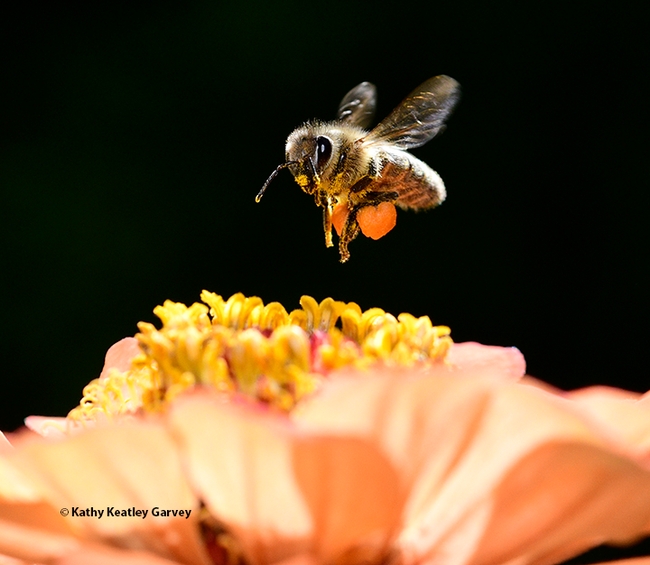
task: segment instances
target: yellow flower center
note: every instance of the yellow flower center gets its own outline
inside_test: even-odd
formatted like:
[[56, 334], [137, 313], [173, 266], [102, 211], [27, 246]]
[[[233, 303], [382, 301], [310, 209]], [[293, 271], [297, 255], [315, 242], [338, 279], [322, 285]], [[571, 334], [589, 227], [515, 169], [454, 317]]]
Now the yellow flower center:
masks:
[[136, 337], [143, 353], [134, 359], [128, 372], [110, 371], [108, 376], [93, 381], [85, 388], [82, 402], [68, 414], [72, 420], [82, 422], [145, 410], [159, 410], [176, 395], [195, 386], [207, 386], [226, 394], [241, 394], [284, 411], [292, 410], [302, 398], [315, 392], [332, 371], [348, 365], [364, 370], [377, 363], [408, 366], [418, 363], [443, 361], [452, 342], [448, 326], [433, 326], [428, 316], [417, 318], [409, 314], [400, 314], [397, 318], [376, 307], [363, 312], [357, 304], [340, 302], [327, 297], [319, 304], [308, 295], [300, 299], [301, 308], [288, 313], [277, 301], [265, 306], [260, 298], [235, 294], [227, 300], [211, 292], [203, 291], [200, 297], [205, 304], [195, 303], [190, 306], [169, 301], [153, 310], [163, 323], [160, 329], [144, 321], [138, 324], [140, 332]]

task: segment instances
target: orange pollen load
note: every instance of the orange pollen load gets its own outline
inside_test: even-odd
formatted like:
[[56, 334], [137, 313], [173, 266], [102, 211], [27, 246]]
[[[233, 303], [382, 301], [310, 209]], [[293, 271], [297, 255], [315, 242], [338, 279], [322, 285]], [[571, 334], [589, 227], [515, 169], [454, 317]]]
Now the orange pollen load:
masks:
[[384, 202], [376, 206], [368, 206], [361, 209], [358, 213], [356, 218], [362, 232], [365, 236], [376, 240], [384, 236], [395, 227], [397, 214], [395, 206], [389, 202]]
[[331, 220], [334, 227], [336, 231], [337, 235], [341, 235], [344, 225], [349, 213], [348, 209], [347, 204], [338, 204], [333, 210]]

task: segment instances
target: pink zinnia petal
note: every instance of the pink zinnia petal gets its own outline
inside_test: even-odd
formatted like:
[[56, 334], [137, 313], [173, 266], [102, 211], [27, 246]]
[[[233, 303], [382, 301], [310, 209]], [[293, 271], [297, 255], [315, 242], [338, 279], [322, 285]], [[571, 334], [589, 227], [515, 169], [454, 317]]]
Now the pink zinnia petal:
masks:
[[650, 556], [648, 557], [641, 557], [618, 560], [594, 564], [595, 565], [650, 565]]
[[104, 545], [100, 546], [93, 544], [86, 544], [78, 551], [72, 552], [53, 562], [56, 565], [179, 565], [179, 562], [165, 559], [155, 555], [150, 552], [129, 550], [123, 550], [115, 548], [111, 548]]
[[105, 377], [112, 368], [122, 372], [127, 371], [131, 365], [131, 360], [141, 352], [136, 339], [131, 337], [126, 337], [112, 345], [108, 350], [105, 356], [105, 362], [100, 377], [101, 378]]
[[55, 417], [33, 416], [35, 415], [25, 418], [25, 426], [43, 437], [48, 437], [53, 439], [66, 437], [71, 424], [65, 417]]
[[78, 550], [81, 546], [80, 540], [76, 539], [71, 529], [55, 509], [49, 504], [42, 502], [12, 502], [2, 499], [0, 506], [0, 554], [6, 554], [26, 561], [30, 563], [44, 563], [61, 557]]
[[[27, 428], [42, 436], [54, 439], [63, 437], [81, 431], [92, 424], [88, 423], [84, 426], [67, 418], [32, 415], [25, 418], [25, 424]], [[136, 339], [131, 337], [126, 337], [116, 343], [109, 348], [105, 356], [105, 363], [99, 378], [106, 379], [112, 370], [116, 370], [124, 372], [130, 369], [132, 359], [141, 352]]]
[[487, 346], [472, 342], [454, 343], [448, 353], [446, 361], [453, 371], [460, 375], [466, 374], [486, 377], [490, 376], [504, 380], [518, 380], [525, 374], [526, 364], [523, 356], [519, 350], [513, 347], [507, 348], [496, 346]]
[[[388, 372], [386, 377], [341, 379], [311, 403], [306, 403], [295, 417], [315, 430], [354, 434], [380, 444], [411, 489], [401, 545], [413, 561], [454, 559], [476, 563], [498, 563], [516, 559], [522, 562], [555, 562], [607, 541], [624, 542], [650, 531], [650, 470], [627, 456], [570, 401], [537, 388], [515, 384], [505, 385], [491, 379], [457, 379], [439, 376], [411, 378]], [[615, 510], [624, 507], [626, 520], [623, 524]]]
[[[187, 484], [175, 445], [162, 426], [142, 423], [138, 424], [99, 428], [56, 442], [49, 442], [35, 436], [17, 437], [15, 453], [8, 455], [8, 462], [15, 465], [31, 482], [34, 488], [54, 514], [50, 522], [35, 519], [24, 528], [37, 528], [33, 533], [34, 540], [44, 538], [51, 534], [52, 528], [72, 528], [83, 537], [116, 540], [129, 540], [128, 544], [147, 549], [167, 558], [176, 558], [187, 563], [206, 564], [207, 560], [198, 536], [198, 502]], [[75, 506], [83, 509], [92, 507], [102, 509], [107, 507], [149, 509], [154, 507], [193, 510], [189, 518], [123, 517], [108, 520], [91, 517], [69, 516], [66, 520], [59, 515], [57, 510], [64, 507], [70, 509]], [[2, 544], [11, 544], [11, 539], [0, 540], [0, 553], [15, 555]], [[6, 512], [8, 507], [5, 503], [1, 511]], [[48, 559], [58, 558], [54, 552]]]
[[195, 485], [213, 515], [224, 523], [241, 544], [246, 556], [253, 565], [294, 558], [298, 555], [321, 562], [333, 562], [348, 551], [359, 551], [372, 561], [378, 561], [396, 534], [404, 494], [398, 487], [397, 475], [384, 456], [371, 445], [356, 438], [299, 433], [285, 417], [266, 414], [239, 407], [221, 405], [210, 394], [203, 398], [196, 396], [177, 403], [172, 413], [172, 425], [182, 439], [187, 453], [189, 469]]
[[646, 461], [650, 464], [650, 406], [650, 395], [643, 395], [609, 387], [598, 387], [591, 387], [567, 393], [568, 397], [577, 402], [585, 412], [613, 435], [614, 439], [628, 445], [632, 452], [638, 455], [645, 455]]

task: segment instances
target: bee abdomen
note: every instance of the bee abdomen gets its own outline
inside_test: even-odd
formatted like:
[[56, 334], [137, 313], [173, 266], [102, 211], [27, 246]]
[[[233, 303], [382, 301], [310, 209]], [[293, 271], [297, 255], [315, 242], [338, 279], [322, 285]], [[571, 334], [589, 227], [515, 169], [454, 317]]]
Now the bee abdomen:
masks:
[[399, 195], [395, 202], [398, 207], [405, 209], [421, 210], [435, 207], [445, 199], [446, 193], [443, 181], [438, 174], [424, 163], [411, 155], [392, 155], [382, 168], [380, 177], [373, 182], [372, 190], [386, 192], [394, 192]]

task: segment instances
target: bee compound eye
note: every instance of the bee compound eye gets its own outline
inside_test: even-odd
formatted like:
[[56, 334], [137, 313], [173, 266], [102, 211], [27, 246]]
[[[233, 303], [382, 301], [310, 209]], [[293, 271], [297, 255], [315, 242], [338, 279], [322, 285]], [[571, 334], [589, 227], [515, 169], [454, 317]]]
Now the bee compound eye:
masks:
[[332, 151], [332, 144], [331, 140], [327, 137], [323, 136], [318, 136], [316, 139], [316, 159], [318, 168], [321, 169], [326, 166], [329, 161], [331, 157]]

